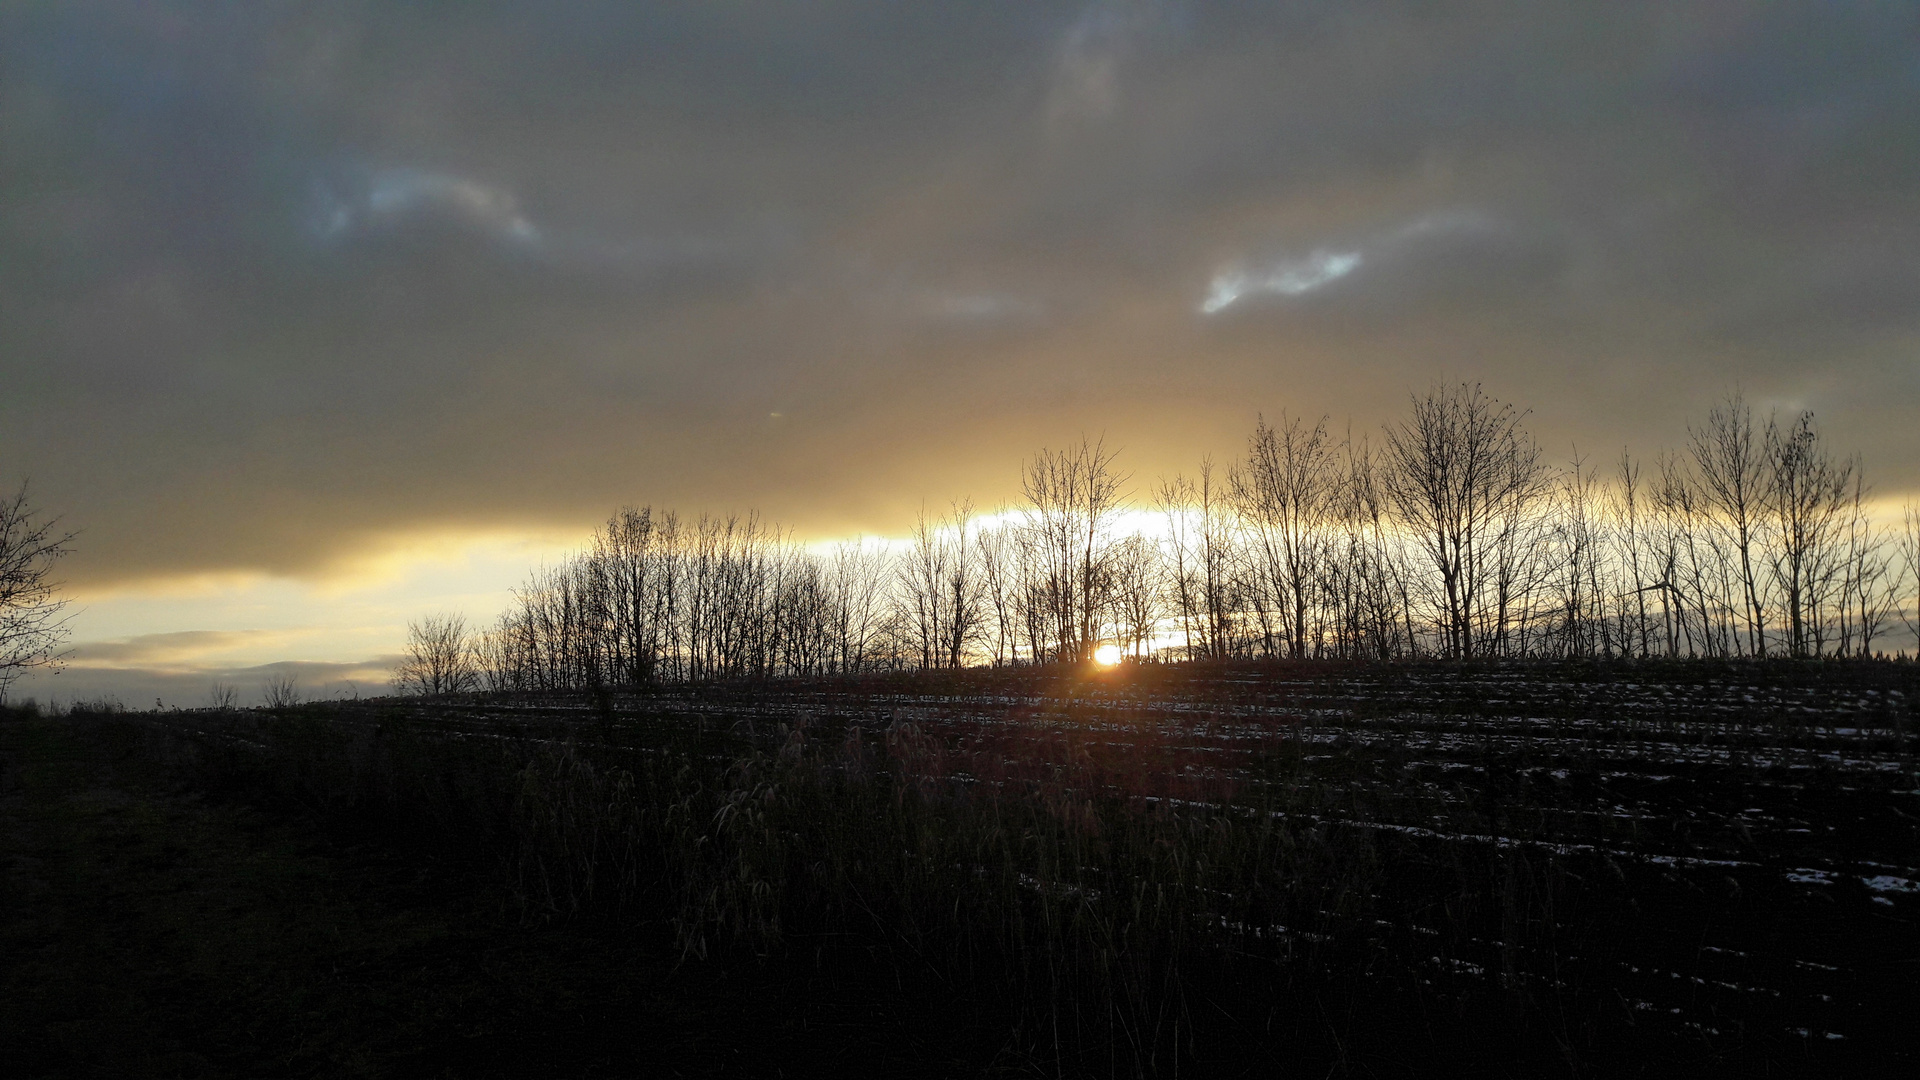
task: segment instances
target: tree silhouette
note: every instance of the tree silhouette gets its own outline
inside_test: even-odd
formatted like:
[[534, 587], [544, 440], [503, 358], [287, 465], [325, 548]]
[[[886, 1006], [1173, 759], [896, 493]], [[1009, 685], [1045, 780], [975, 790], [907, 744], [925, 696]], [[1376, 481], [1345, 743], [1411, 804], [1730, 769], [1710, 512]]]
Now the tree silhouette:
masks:
[[475, 645], [463, 615], [429, 615], [409, 624], [407, 641], [401, 661], [394, 671], [393, 683], [400, 692], [431, 696], [477, 690], [481, 680]]
[[58, 584], [51, 576], [56, 563], [71, 552], [76, 533], [60, 530], [58, 519], [45, 516], [32, 505], [25, 482], [11, 496], [0, 497], [0, 702], [4, 702], [7, 690], [19, 677], [36, 668], [57, 668], [62, 658], [60, 647], [70, 632], [63, 614], [67, 602], [58, 596]]

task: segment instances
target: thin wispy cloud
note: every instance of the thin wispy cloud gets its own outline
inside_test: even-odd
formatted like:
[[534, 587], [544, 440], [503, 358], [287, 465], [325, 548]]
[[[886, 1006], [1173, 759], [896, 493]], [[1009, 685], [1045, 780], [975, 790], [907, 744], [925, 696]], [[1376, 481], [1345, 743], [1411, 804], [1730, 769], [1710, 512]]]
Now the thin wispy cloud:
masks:
[[1373, 237], [1346, 248], [1317, 248], [1303, 256], [1280, 258], [1253, 269], [1239, 263], [1215, 273], [1198, 308], [1202, 314], [1215, 315], [1244, 301], [1265, 297], [1298, 297], [1321, 290], [1361, 270], [1366, 263], [1402, 259], [1424, 247], [1434, 249], [1442, 263], [1447, 262], [1446, 245], [1508, 238], [1513, 230], [1493, 215], [1470, 209], [1446, 209], [1418, 215], [1411, 220], [1377, 231]]
[[120, 640], [80, 642], [70, 650], [69, 663], [76, 667], [108, 667], [131, 666], [168, 668], [221, 666], [223, 657], [228, 665], [235, 654], [277, 648], [285, 648], [302, 635], [297, 631], [261, 630], [191, 630], [140, 635]]
[[539, 245], [543, 233], [521, 209], [517, 198], [509, 190], [466, 177], [410, 167], [365, 169], [345, 178], [314, 178], [311, 187], [311, 204], [306, 215], [309, 229], [321, 240], [338, 241], [366, 231], [395, 228], [410, 221], [433, 220], [468, 228], [507, 243], [530, 246]]
[[1122, 101], [1124, 69], [1147, 35], [1155, 30], [1165, 17], [1163, 5], [1146, 0], [1100, 0], [1087, 6], [1067, 29], [1059, 45], [1045, 112], [1049, 123], [1063, 125], [1104, 120], [1113, 114]]
[[1215, 276], [1200, 307], [1202, 314], [1215, 314], [1250, 296], [1273, 295], [1293, 297], [1311, 292], [1346, 276], [1361, 266], [1364, 257], [1357, 251], [1331, 251], [1317, 250], [1300, 259], [1281, 261], [1260, 271], [1230, 270]]

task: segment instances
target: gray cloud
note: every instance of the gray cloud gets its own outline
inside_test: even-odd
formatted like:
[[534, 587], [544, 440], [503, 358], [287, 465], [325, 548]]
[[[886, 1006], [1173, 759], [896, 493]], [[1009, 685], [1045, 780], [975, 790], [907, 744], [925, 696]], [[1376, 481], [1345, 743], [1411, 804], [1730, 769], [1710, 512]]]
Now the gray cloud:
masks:
[[140, 665], [150, 665], [169, 662], [191, 666], [205, 666], [204, 659], [210, 654], [276, 640], [284, 640], [288, 635], [271, 631], [230, 631], [198, 630], [141, 635], [123, 640], [84, 642], [70, 650], [69, 662], [76, 667]]
[[1098, 122], [1112, 117], [1121, 106], [1126, 67], [1152, 36], [1169, 28], [1172, 6], [1147, 0], [1096, 0], [1087, 4], [1066, 29], [1056, 50], [1046, 108], [1047, 121], [1058, 126]]
[[812, 531], [897, 527], [923, 498], [1009, 496], [1020, 455], [1084, 429], [1109, 431], [1145, 476], [1232, 448], [1256, 409], [1326, 410], [1372, 424], [1435, 376], [1473, 376], [1529, 406], [1550, 444], [1656, 446], [1736, 380], [1753, 395], [1806, 401], [1845, 427], [1886, 491], [1916, 486], [1920, 294], [1920, 89], [1912, 8], [1868, 3], [1717, 6], [1235, 3], [687, 5], [488, 3], [426, 9], [355, 2], [228, 8], [104, 1], [8, 7], [0, 17], [0, 476], [23, 474], [88, 532], [76, 582], [235, 567], [309, 573], [385, 534], [418, 526], [590, 520], [624, 499], [757, 507]]
[[17, 705], [31, 700], [41, 705], [70, 705], [76, 702], [114, 702], [131, 709], [162, 708], [203, 708], [212, 704], [216, 685], [233, 689], [236, 706], [244, 708], [262, 705], [269, 680], [291, 678], [302, 701], [329, 700], [391, 694], [390, 672], [398, 657], [383, 657], [356, 663], [286, 661], [254, 666], [212, 666], [197, 668], [123, 666], [73, 667], [57, 674], [35, 674], [13, 688], [7, 703]]

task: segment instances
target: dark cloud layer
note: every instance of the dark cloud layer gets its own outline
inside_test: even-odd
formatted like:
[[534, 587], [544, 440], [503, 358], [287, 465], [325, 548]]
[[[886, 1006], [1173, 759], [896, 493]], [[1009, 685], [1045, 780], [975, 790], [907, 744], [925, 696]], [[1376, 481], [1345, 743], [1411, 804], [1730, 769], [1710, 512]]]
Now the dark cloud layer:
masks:
[[1257, 409], [1329, 411], [1374, 424], [1434, 377], [1471, 377], [1528, 406], [1551, 445], [1656, 447], [1737, 380], [1757, 400], [1816, 407], [1889, 490], [1916, 487], [1920, 392], [1920, 20], [1911, 4], [875, 3], [831, 4], [22, 4], [0, 11], [0, 473], [23, 474], [88, 530], [82, 581], [227, 568], [312, 572], [378, 535], [424, 527], [588, 520], [623, 500], [757, 507], [818, 534], [859, 527], [892, 531], [920, 500], [1008, 495], [1017, 460], [1036, 445], [1105, 429], [1144, 476], [1231, 446]]

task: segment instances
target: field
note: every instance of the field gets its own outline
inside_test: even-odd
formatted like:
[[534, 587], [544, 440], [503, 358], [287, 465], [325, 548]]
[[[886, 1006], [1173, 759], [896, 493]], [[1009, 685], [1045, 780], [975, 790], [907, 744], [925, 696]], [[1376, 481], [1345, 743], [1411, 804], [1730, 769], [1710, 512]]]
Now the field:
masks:
[[[110, 790], [201, 822], [200, 860], [247, 829], [246, 858], [320, 880], [372, 882], [344, 893], [253, 892], [249, 953], [296, 972], [363, 962], [361, 990], [338, 988], [317, 1011], [256, 994], [259, 1034], [184, 1053], [178, 1075], [247, 1074], [270, 1055], [281, 1072], [458, 1075], [807, 1072], [862, 1064], [927, 1075], [1422, 1075], [1471, 1062], [1493, 1075], [1834, 1074], [1910, 1059], [1920, 906], [1920, 795], [1914, 733], [1920, 672], [1910, 665], [1641, 663], [1567, 665], [1127, 665], [1111, 670], [1041, 668], [538, 698], [340, 702], [256, 712], [105, 713], [7, 720], [9, 955], [9, 1025], [48, 1021], [20, 1003], [61, 966], [48, 958], [77, 930], [43, 869], [60, 845], [106, 844], [76, 825]], [[13, 1037], [17, 1076], [86, 1071], [89, 1004], [61, 1038]], [[314, 940], [299, 904], [350, 908], [358, 939]], [[166, 985], [165, 961], [100, 956], [89, 964], [148, 964], [132, 985]], [[242, 887], [209, 866], [176, 892]], [[473, 954], [497, 957], [483, 990], [474, 990]], [[442, 943], [424, 966], [394, 941]], [[471, 1028], [463, 1051], [445, 1027]]]

